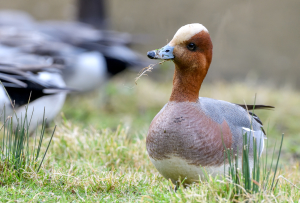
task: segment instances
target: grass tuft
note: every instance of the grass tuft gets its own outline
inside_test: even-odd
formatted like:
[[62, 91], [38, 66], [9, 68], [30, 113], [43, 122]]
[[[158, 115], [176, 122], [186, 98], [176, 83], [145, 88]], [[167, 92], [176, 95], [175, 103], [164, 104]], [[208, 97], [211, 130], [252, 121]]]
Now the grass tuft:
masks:
[[[2, 114], [3, 118], [3, 123], [1, 129], [2, 134], [2, 138], [0, 142], [0, 156], [1, 158], [0, 163], [2, 172], [5, 170], [13, 170], [17, 171], [17, 175], [21, 178], [22, 173], [26, 171], [33, 171], [38, 173], [41, 167], [53, 137], [55, 131], [55, 127], [45, 152], [41, 155], [41, 150], [43, 142], [45, 132], [46, 120], [44, 111], [43, 121], [40, 133], [35, 134], [34, 138], [31, 138], [29, 131], [29, 128], [31, 120], [28, 123], [27, 114], [27, 105], [26, 108], [26, 112], [24, 118], [16, 118], [17, 125], [14, 125], [12, 116], [5, 117], [5, 107]], [[35, 144], [31, 146], [32, 140]], [[36, 145], [37, 141], [39, 143]], [[16, 114], [13, 116], [17, 116]]]
[[[277, 176], [277, 182], [274, 187], [274, 182], [276, 178], [279, 161], [283, 142], [284, 134], [282, 136], [279, 150], [275, 167], [274, 172], [272, 167], [274, 158], [275, 150], [275, 144], [273, 151], [271, 162], [271, 164], [269, 167], [267, 153], [264, 161], [262, 156], [261, 158], [260, 150], [259, 150], [261, 146], [258, 147], [256, 138], [253, 136], [251, 144], [249, 134], [245, 133], [243, 136], [242, 161], [239, 161], [239, 149], [235, 152], [231, 149], [225, 148], [224, 165], [224, 179], [229, 183], [230, 192], [234, 197], [246, 195], [250, 194], [263, 193], [267, 191], [272, 192], [276, 189], [279, 178]], [[225, 162], [226, 164], [225, 158], [228, 162], [228, 174], [225, 174]], [[250, 146], [252, 146], [253, 150], [251, 153]], [[241, 166], [237, 165], [241, 162]], [[269, 176], [273, 173], [273, 177]]]
[[[16, 113], [14, 105], [1, 81], [0, 82], [6, 93], [14, 112], [12, 116], [6, 116], [6, 106], [4, 105], [1, 115], [3, 119], [3, 123], [0, 130], [2, 133], [2, 143], [0, 140], [0, 170], [4, 171], [9, 170], [16, 170], [18, 177], [22, 177], [22, 173], [29, 170], [38, 173], [40, 169], [45, 158], [47, 152], [52, 140], [56, 126], [54, 129], [50, 140], [41, 160], [40, 159], [41, 147], [42, 147], [46, 124], [45, 109], [44, 110], [43, 119], [40, 133], [35, 132], [34, 141], [34, 146], [30, 147], [30, 133], [29, 129], [34, 111], [34, 109], [32, 113], [28, 123], [28, 106], [30, 101], [31, 93], [29, 97], [27, 105], [25, 107], [25, 113], [24, 117], [19, 118]], [[37, 139], [39, 144], [36, 146]], [[13, 116], [15, 116], [15, 121], [14, 121]], [[17, 122], [16, 124], [12, 123]]]

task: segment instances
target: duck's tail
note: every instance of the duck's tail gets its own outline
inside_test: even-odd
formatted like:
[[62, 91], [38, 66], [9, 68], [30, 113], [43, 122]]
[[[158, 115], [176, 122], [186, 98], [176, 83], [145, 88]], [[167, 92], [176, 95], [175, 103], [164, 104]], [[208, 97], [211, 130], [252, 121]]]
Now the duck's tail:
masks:
[[236, 104], [247, 110], [262, 109], [269, 110], [275, 108], [274, 106], [264, 105], [250, 105], [240, 104]]

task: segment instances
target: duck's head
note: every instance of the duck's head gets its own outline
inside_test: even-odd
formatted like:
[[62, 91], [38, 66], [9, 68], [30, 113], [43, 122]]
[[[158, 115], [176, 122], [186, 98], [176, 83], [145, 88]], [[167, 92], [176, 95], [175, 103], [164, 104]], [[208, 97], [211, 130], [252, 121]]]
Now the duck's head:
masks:
[[146, 55], [151, 59], [160, 59], [171, 60], [181, 69], [197, 68], [206, 69], [206, 71], [202, 70], [206, 73], [208, 69], [212, 59], [212, 50], [213, 46], [208, 31], [202, 24], [195, 23], [193, 24], [188, 24], [180, 28], [176, 33], [171, 41], [165, 46], [160, 49], [149, 51]]
[[171, 96], [169, 101], [183, 102], [187, 101], [191, 102], [195, 102], [198, 100], [199, 92], [202, 83], [206, 75], [210, 65], [212, 58], [212, 50], [213, 46], [208, 31], [202, 24], [195, 23], [193, 24], [189, 24], [182, 27], [178, 30], [171, 41], [167, 45], [160, 49], [147, 52], [148, 57], [152, 59], [159, 59], [172, 60], [175, 64], [175, 69], [173, 81], [173, 88]]

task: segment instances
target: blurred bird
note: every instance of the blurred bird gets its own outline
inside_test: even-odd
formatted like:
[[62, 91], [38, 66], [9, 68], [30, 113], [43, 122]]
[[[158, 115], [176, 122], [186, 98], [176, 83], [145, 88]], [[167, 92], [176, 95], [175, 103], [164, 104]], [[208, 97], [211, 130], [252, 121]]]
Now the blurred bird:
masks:
[[[87, 24], [76, 22], [63, 22], [57, 21], [35, 22], [32, 20], [25, 21], [20, 27], [18, 23], [9, 24], [9, 22], [17, 22], [17, 19], [6, 21], [3, 19], [10, 19], [7, 17], [2, 17], [10, 13], [6, 11], [3, 15], [0, 11], [0, 44], [16, 48], [25, 53], [34, 54], [44, 56], [49, 56], [54, 59], [54, 63], [64, 65], [66, 68], [62, 70], [64, 79], [68, 87], [74, 88], [82, 92], [90, 91], [100, 86], [109, 78], [123, 71], [128, 68], [143, 67], [149, 63], [144, 57], [131, 50], [128, 46], [134, 42], [133, 38], [130, 34], [98, 30]], [[20, 14], [17, 16], [23, 16]]]
[[9, 51], [4, 54], [2, 53], [6, 46], [0, 46], [0, 79], [2, 84], [0, 87], [0, 107], [2, 114], [5, 107], [5, 116], [12, 116], [14, 127], [18, 124], [17, 119], [24, 120], [26, 112], [27, 110], [27, 120], [30, 125], [28, 130], [31, 134], [43, 121], [44, 112], [48, 123], [53, 120], [60, 111], [64, 103], [66, 95], [71, 89], [65, 88], [65, 83], [61, 75], [60, 69], [63, 66], [54, 65], [51, 58], [32, 55]]
[[76, 22], [67, 22], [53, 21], [37, 22], [29, 14], [19, 11], [6, 11], [0, 11], [0, 78], [12, 101], [12, 104], [9, 100], [4, 89], [0, 86], [0, 107], [6, 105], [6, 115], [13, 115], [13, 106], [18, 117], [24, 116], [26, 110], [25, 106], [30, 98], [28, 109], [29, 114], [34, 110], [30, 131], [33, 131], [41, 122], [43, 117], [44, 107], [46, 108], [45, 116], [50, 122], [58, 114], [63, 105], [68, 90], [66, 86], [83, 92], [90, 91], [100, 86], [110, 77], [117, 74], [130, 67], [140, 67], [148, 64], [144, 57], [131, 50], [128, 46], [133, 43], [139, 38], [128, 34], [111, 31], [98, 30], [87, 24]]

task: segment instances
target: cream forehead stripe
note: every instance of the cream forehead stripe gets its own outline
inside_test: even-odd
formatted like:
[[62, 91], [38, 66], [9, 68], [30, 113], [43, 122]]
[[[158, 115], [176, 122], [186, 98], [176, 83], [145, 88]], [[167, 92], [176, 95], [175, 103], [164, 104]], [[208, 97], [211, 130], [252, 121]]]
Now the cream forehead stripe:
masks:
[[170, 42], [169, 44], [170, 46], [174, 46], [183, 42], [188, 40], [196, 34], [202, 31], [208, 32], [208, 31], [202, 24], [196, 23], [192, 23], [194, 24], [188, 24], [184, 26], [181, 27], [175, 34], [173, 38]]

